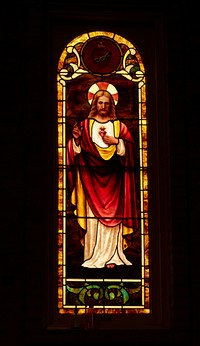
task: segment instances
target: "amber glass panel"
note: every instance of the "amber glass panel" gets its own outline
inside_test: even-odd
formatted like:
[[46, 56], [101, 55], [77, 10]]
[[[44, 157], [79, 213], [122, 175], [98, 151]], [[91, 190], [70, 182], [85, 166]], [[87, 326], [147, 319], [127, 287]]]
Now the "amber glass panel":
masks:
[[[95, 31], [86, 33], [77, 37], [65, 46], [59, 60], [57, 75], [58, 154], [58, 307], [61, 314], [85, 313], [88, 307], [92, 308], [95, 313], [100, 314], [143, 313], [147, 314], [151, 312], [149, 279], [149, 241], [148, 218], [148, 151], [146, 99], [145, 69], [140, 55], [133, 43], [122, 37], [111, 32], [105, 32]], [[108, 134], [118, 140], [116, 142], [106, 144], [94, 136], [94, 129], [98, 124], [98, 120], [94, 115], [88, 118], [97, 90], [106, 90], [112, 97], [116, 115], [116, 119], [101, 125], [101, 129], [97, 136]], [[103, 234], [105, 234], [101, 244], [109, 248], [109, 244], [122, 239], [117, 248], [120, 255], [114, 257], [115, 266], [102, 256], [102, 265], [99, 257], [95, 260], [94, 255], [98, 242], [98, 237]], [[101, 184], [95, 184], [97, 175], [113, 168], [109, 162], [116, 166], [112, 181], [107, 181], [106, 194], [101, 188]], [[72, 133], [75, 124], [80, 127], [82, 137], [75, 143]], [[103, 210], [98, 216], [99, 205], [101, 201], [111, 208], [107, 214]], [[92, 234], [90, 224], [94, 227], [99, 227], [95, 237], [87, 234]], [[109, 186], [113, 184], [116, 178], [115, 188], [109, 190]], [[105, 175], [101, 174], [102, 184], [105, 184]], [[109, 238], [112, 230], [112, 241], [107, 237], [109, 227]], [[111, 190], [110, 203], [106, 199]], [[85, 157], [90, 150], [90, 160]], [[76, 158], [80, 155], [80, 146], [82, 161]], [[91, 169], [94, 169], [94, 175], [90, 175]], [[86, 118], [89, 124], [84, 125]], [[122, 139], [122, 147], [118, 146]], [[94, 261], [86, 261], [90, 257]], [[102, 165], [98, 164], [102, 159]]]

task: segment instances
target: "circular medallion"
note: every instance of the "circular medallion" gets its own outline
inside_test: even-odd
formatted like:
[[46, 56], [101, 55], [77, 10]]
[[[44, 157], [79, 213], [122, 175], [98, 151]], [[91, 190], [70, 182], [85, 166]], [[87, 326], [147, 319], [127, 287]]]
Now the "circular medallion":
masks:
[[109, 38], [100, 36], [100, 37], [90, 39], [83, 45], [81, 53], [82, 61], [83, 64], [86, 69], [93, 73], [100, 74], [110, 74], [118, 69], [120, 65], [121, 61], [121, 51], [119, 45], [115, 42]]

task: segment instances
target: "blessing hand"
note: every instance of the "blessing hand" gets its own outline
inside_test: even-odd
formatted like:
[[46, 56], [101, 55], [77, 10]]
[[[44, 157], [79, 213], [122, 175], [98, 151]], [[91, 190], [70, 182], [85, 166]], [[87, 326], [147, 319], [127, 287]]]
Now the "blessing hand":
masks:
[[82, 133], [82, 127], [79, 126], [77, 122], [75, 122], [72, 132], [72, 134], [75, 139], [79, 139], [81, 137]]

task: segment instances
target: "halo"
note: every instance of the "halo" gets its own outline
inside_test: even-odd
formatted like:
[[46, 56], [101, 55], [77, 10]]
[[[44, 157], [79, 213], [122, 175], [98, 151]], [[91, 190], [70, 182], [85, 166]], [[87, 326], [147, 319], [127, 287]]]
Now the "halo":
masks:
[[115, 105], [117, 105], [118, 101], [118, 92], [116, 88], [111, 83], [105, 82], [99, 82], [95, 83], [89, 88], [88, 93], [88, 101], [91, 105], [94, 96], [97, 91], [102, 90], [106, 90], [112, 95]]

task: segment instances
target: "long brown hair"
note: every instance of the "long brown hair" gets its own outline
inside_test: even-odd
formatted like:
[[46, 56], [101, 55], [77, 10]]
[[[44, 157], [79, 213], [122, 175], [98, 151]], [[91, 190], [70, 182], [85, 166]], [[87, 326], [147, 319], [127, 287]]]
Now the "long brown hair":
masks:
[[104, 90], [98, 90], [94, 96], [92, 103], [91, 109], [89, 113], [88, 118], [90, 118], [94, 117], [97, 113], [97, 104], [99, 97], [104, 96], [108, 97], [110, 101], [110, 106], [109, 115], [111, 120], [117, 119], [115, 107], [114, 101], [112, 96], [108, 91]]

